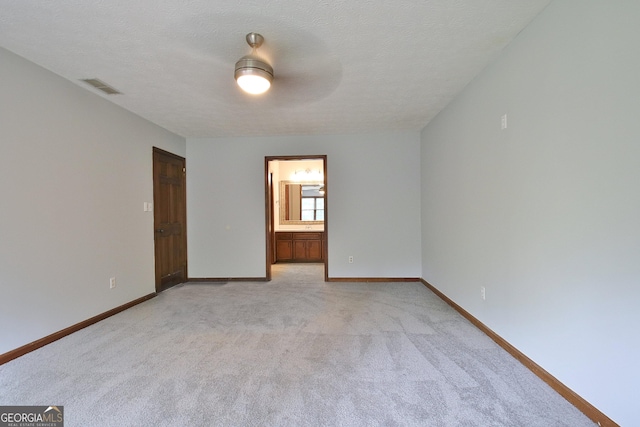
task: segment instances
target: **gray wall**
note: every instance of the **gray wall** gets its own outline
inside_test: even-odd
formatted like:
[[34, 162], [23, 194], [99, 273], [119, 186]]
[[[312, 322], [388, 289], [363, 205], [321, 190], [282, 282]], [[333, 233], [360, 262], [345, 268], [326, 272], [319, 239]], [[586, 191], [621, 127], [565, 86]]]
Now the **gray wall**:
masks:
[[[28, 343], [154, 291], [153, 214], [143, 211], [143, 202], [152, 200], [152, 145], [185, 155], [184, 140], [41, 68], [5, 50], [0, 49], [0, 309], [0, 354]], [[109, 290], [109, 279], [114, 275], [118, 286]]]
[[[420, 277], [420, 137], [418, 132], [398, 132], [386, 134], [248, 138], [187, 139], [188, 248], [190, 277], [265, 277], [265, 231], [264, 156], [327, 154], [327, 192], [329, 239], [329, 277]], [[349, 255], [354, 256], [354, 264], [347, 263]]]
[[[423, 277], [512, 344], [621, 425], [640, 425], [640, 413], [636, 407], [640, 381], [640, 219], [640, 25], [640, 3], [631, 1], [558, 1], [552, 4], [422, 132], [422, 253]], [[501, 130], [501, 115], [508, 113], [508, 129]], [[486, 302], [480, 298], [480, 286], [486, 286]]]

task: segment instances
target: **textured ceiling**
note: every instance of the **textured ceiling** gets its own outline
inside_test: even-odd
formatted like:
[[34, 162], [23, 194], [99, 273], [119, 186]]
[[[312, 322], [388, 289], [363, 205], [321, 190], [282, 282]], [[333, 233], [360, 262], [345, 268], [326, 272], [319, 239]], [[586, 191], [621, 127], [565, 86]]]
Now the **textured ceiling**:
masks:
[[[326, 0], [182, 0], [0, 0], [0, 45], [173, 132], [186, 137], [255, 136], [306, 134], [353, 133], [393, 130], [420, 130], [548, 4], [550, 0], [410, 0], [398, 2], [369, 0], [330, 1]], [[261, 96], [246, 95], [237, 88], [233, 79], [234, 63], [250, 51], [244, 36], [253, 30], [265, 36], [265, 44], [257, 51], [274, 67], [275, 77], [271, 91]], [[97, 77], [124, 94], [106, 96], [79, 80]]]

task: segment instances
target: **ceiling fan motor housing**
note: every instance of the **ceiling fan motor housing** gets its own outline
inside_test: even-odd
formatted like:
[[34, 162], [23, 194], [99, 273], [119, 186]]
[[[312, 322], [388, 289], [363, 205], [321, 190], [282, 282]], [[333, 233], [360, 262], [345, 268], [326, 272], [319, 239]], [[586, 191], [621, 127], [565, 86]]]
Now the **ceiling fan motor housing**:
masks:
[[252, 75], [259, 74], [271, 82], [274, 76], [272, 67], [261, 59], [253, 55], [246, 55], [236, 62], [235, 69], [235, 75], [236, 81], [241, 75], [254, 74]]

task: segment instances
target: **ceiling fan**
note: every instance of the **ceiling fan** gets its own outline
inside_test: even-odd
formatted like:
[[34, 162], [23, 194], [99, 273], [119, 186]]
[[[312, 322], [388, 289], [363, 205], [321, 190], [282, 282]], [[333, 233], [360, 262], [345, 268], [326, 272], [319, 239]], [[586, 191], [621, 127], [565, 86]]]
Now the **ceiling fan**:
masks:
[[[329, 95], [337, 88], [342, 76], [342, 68], [338, 59], [317, 39], [309, 34], [301, 35], [301, 30], [289, 30], [277, 26], [277, 30], [272, 28], [273, 33], [266, 43], [264, 33], [250, 32], [245, 37], [248, 44], [252, 49], [250, 53], [242, 57], [235, 63], [234, 76], [239, 86], [248, 93], [259, 94], [269, 91], [268, 96], [269, 102], [288, 106], [316, 101]], [[262, 47], [259, 54], [257, 50]]]
[[263, 35], [252, 32], [246, 35], [247, 42], [252, 49], [252, 53], [244, 56], [236, 62], [234, 76], [241, 89], [250, 94], [258, 95], [268, 91], [274, 78], [273, 68], [265, 61], [257, 55], [257, 49], [263, 44], [264, 40]]
[[[330, 95], [339, 87], [343, 72], [341, 60], [321, 37], [308, 28], [303, 28], [286, 19], [248, 13], [212, 13], [195, 15], [169, 29], [176, 52], [183, 58], [180, 67], [187, 63], [194, 71], [194, 76], [206, 87], [195, 96], [207, 96], [212, 103], [224, 103], [229, 106], [258, 107], [266, 106], [288, 108], [316, 102]], [[260, 96], [249, 95], [238, 87], [234, 78], [239, 60], [253, 54], [261, 62], [271, 67], [272, 73], [266, 66], [261, 69], [272, 76], [268, 91]], [[247, 23], [247, 28], [241, 31], [237, 29], [237, 22]]]

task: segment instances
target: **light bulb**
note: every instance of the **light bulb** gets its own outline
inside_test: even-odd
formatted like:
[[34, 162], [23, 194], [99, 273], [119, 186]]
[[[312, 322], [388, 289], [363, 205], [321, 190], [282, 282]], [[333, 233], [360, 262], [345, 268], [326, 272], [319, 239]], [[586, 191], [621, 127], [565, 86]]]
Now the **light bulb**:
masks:
[[265, 92], [270, 88], [271, 84], [267, 79], [261, 76], [255, 75], [242, 75], [237, 78], [237, 82], [241, 89], [248, 93], [253, 94], [261, 94]]

